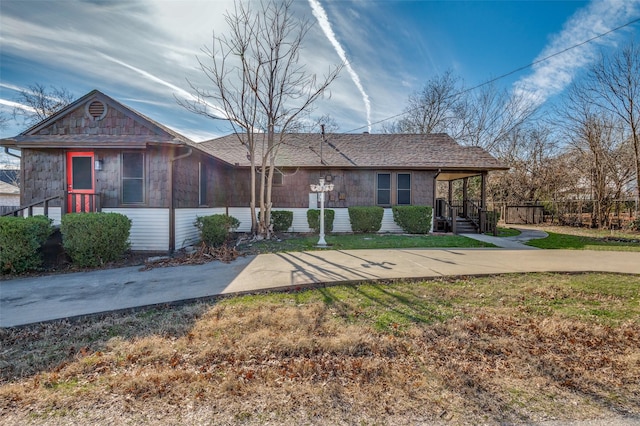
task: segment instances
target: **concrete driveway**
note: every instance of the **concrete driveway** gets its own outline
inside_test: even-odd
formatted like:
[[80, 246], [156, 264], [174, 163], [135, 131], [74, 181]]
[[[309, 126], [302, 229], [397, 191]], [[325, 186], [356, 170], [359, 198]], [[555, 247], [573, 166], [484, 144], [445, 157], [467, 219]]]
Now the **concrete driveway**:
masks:
[[609, 272], [638, 274], [640, 284], [640, 252], [575, 251], [569, 250], [520, 250], [500, 249], [417, 249], [322, 251], [269, 254], [240, 258], [229, 264], [214, 262], [202, 265], [189, 265], [154, 269], [143, 271], [138, 267], [123, 268], [0, 281], [0, 327], [10, 327], [52, 320], [160, 304], [166, 304], [224, 295], [329, 284], [396, 279], [415, 279], [440, 277], [532, 272]]

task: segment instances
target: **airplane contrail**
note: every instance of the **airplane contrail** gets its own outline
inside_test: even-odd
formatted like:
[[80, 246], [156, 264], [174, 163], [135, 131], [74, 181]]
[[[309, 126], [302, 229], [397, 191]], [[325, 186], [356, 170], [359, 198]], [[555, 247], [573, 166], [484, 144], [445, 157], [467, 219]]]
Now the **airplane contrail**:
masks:
[[[110, 61], [120, 65], [138, 73], [152, 81], [172, 89], [173, 91], [186, 99], [190, 99], [198, 102], [202, 102], [193, 95], [185, 90], [166, 81], [146, 71], [124, 62], [108, 55], [100, 53], [101, 56]], [[206, 102], [203, 102], [207, 107], [212, 109], [220, 115], [220, 118], [228, 119], [227, 113], [221, 108]]]
[[360, 79], [347, 58], [346, 53], [337, 39], [329, 21], [325, 11], [318, 0], [309, 0], [313, 14], [316, 18], [325, 35], [332, 45], [345, 66], [354, 83], [360, 92], [365, 106], [368, 129], [369, 133], [371, 130], [371, 109], [369, 97], [362, 86]]

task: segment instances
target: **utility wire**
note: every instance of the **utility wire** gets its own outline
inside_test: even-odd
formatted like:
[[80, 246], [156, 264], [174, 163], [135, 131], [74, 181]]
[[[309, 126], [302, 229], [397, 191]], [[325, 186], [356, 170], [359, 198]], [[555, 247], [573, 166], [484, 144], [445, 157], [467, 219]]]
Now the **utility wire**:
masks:
[[[568, 51], [584, 45], [631, 25], [640, 22], [640, 18], [635, 19], [617, 27], [576, 44], [525, 65], [472, 87], [463, 90], [446, 98], [458, 96], [490, 84], [548, 60], [554, 57], [565, 53]], [[390, 120], [400, 117], [420, 108], [416, 107], [395, 115], [379, 120], [368, 125], [362, 126], [346, 132], [347, 133], [351, 133]]]

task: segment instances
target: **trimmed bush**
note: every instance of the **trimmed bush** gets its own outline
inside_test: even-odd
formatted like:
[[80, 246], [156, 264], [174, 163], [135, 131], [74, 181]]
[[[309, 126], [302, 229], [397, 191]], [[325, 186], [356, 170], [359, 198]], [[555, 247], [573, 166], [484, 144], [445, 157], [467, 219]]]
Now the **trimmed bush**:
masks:
[[366, 233], [377, 232], [380, 230], [384, 213], [384, 208], [377, 206], [372, 206], [370, 207], [349, 207], [348, 212], [352, 230], [355, 233]]
[[[293, 220], [293, 211], [287, 211], [271, 210], [271, 218], [270, 222], [273, 227], [273, 232], [285, 232], [292, 226]], [[258, 210], [257, 217], [260, 221], [260, 213]]]
[[42, 266], [43, 260], [39, 250], [53, 232], [50, 219], [44, 216], [20, 217], [7, 216], [5, 217], [0, 217], [0, 273], [21, 273], [30, 270], [36, 269]]
[[281, 211], [271, 210], [271, 222], [273, 225], [273, 232], [285, 232], [292, 226], [293, 220], [293, 211]]
[[240, 225], [240, 221], [235, 217], [224, 214], [216, 214], [207, 216], [197, 217], [195, 225], [199, 229], [201, 239], [207, 246], [216, 247], [221, 246], [227, 239], [230, 233], [236, 229]]
[[131, 221], [127, 216], [117, 213], [96, 212], [94, 213], [76, 213], [64, 215], [61, 220], [61, 229], [63, 246], [73, 263], [82, 267], [92, 267], [97, 266], [120, 259], [130, 247], [129, 238], [131, 226]]
[[392, 209], [394, 221], [407, 233], [414, 234], [425, 234], [429, 232], [431, 228], [432, 212], [432, 207], [424, 206], [393, 206]]
[[[315, 232], [319, 232], [320, 226], [320, 209], [307, 209], [307, 218], [309, 227]], [[335, 211], [331, 209], [324, 209], [324, 215], [325, 233], [330, 233], [333, 229], [333, 224], [335, 215]]]

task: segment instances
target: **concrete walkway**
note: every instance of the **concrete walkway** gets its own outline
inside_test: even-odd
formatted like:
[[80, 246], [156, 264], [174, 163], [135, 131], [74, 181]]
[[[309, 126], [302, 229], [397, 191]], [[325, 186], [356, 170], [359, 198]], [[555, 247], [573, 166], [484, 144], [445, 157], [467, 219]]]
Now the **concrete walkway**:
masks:
[[525, 245], [524, 243], [534, 239], [546, 238], [549, 235], [545, 232], [540, 230], [525, 228], [518, 228], [521, 234], [511, 237], [495, 237], [483, 234], [461, 234], [465, 237], [493, 244], [498, 247], [519, 250], [538, 250], [537, 248]]
[[[531, 272], [612, 272], [640, 274], [640, 252], [573, 251], [569, 250], [526, 250], [520, 242], [507, 240], [509, 249], [404, 249], [382, 250], [334, 250], [270, 254], [240, 258], [229, 264], [214, 262], [202, 265], [189, 265], [140, 271], [140, 267], [132, 267], [0, 281], [0, 327], [10, 327], [52, 320], [160, 304], [167, 304], [222, 295], [340, 283], [400, 279], [417, 279], [438, 277]], [[476, 236], [494, 242], [493, 237]]]

